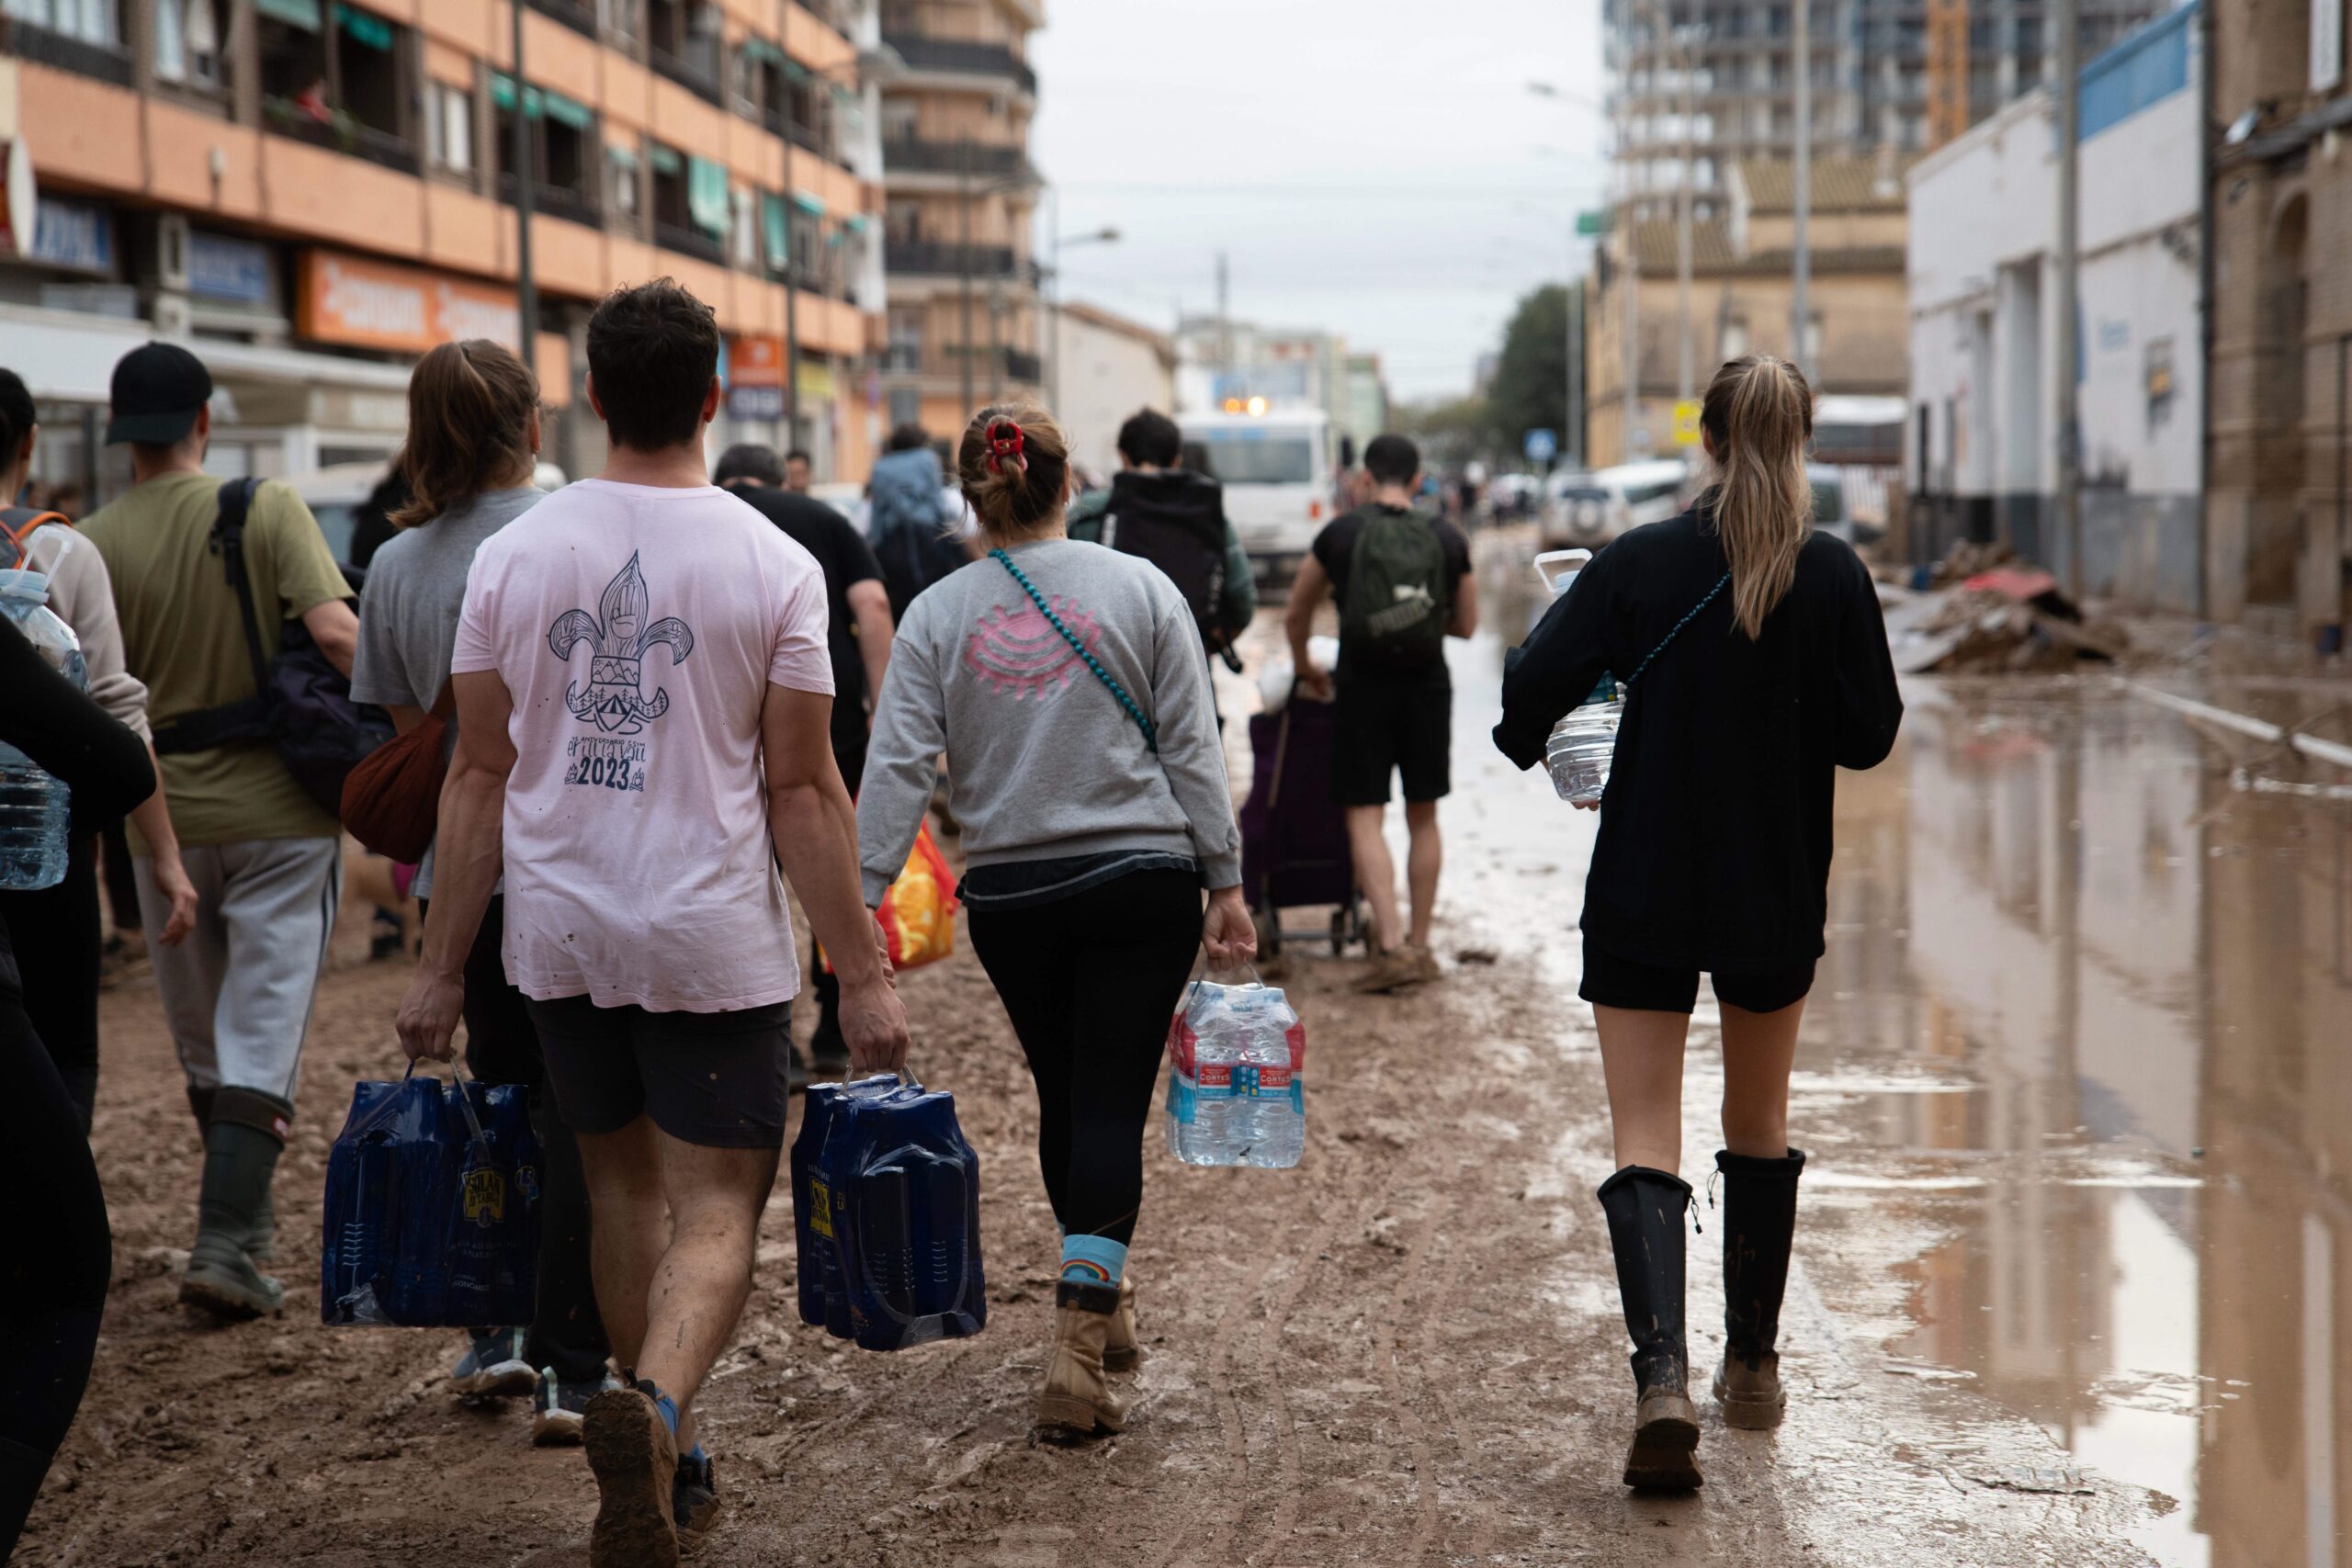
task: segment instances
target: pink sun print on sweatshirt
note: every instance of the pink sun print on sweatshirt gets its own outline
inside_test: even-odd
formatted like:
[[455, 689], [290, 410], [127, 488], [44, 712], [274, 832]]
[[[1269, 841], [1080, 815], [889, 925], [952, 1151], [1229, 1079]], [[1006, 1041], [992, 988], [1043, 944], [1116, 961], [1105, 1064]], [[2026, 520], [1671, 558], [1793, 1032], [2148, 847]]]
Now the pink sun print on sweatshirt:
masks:
[[[1083, 667], [1078, 652], [1034, 604], [1012, 609], [992, 605], [980, 618], [965, 649], [965, 667], [1000, 695], [1011, 694], [1016, 701], [1032, 696], [1042, 698], [1064, 691]], [[1048, 602], [1064, 626], [1091, 650], [1100, 635], [1094, 617], [1064, 595], [1054, 595]]]

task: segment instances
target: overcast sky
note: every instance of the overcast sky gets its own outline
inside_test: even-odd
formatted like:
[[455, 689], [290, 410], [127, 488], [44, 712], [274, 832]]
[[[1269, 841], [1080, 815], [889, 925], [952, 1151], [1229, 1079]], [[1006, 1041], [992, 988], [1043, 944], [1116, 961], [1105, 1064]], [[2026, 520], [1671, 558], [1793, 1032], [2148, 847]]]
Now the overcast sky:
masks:
[[[1496, 344], [1516, 299], [1568, 269], [1572, 213], [1599, 204], [1602, 185], [1597, 0], [1048, 0], [1048, 25], [1031, 43], [1041, 98], [1030, 152], [1058, 197], [1063, 236], [1118, 228], [1122, 242], [1066, 250], [1064, 298], [1086, 300], [1167, 330], [1179, 312], [1214, 309], [1216, 255], [1229, 254], [1234, 316], [1269, 325], [1330, 330], [1383, 356], [1394, 393], [1411, 400], [1467, 391], [1476, 355]], [[1586, 101], [1538, 97], [1527, 86], [1540, 79]]]

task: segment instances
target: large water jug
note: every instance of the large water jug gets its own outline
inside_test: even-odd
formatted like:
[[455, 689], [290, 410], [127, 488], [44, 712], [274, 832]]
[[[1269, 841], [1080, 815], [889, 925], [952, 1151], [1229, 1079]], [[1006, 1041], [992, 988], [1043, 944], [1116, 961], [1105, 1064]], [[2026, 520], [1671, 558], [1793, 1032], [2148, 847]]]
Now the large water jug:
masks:
[[[1545, 766], [1559, 798], [1576, 805], [1599, 805], [1605, 792], [1623, 708], [1623, 694], [1613, 677], [1605, 673], [1590, 696], [1556, 725], [1546, 740]], [[1540, 554], [1535, 562], [1536, 572], [1555, 600], [1566, 595], [1579, 570], [1591, 560], [1591, 551], [1574, 549]]]
[[1240, 987], [1201, 982], [1188, 988], [1183, 1007], [1171, 1022], [1165, 1117], [1170, 1151], [1186, 1164], [1287, 1168], [1296, 1166], [1304, 1152], [1304, 1027], [1281, 989], [1254, 982]]
[[[0, 890], [33, 890], [55, 886], [65, 877], [69, 844], [69, 788], [17, 749], [0, 742]], [[0, 571], [0, 610], [51, 666], [86, 691], [86, 668], [78, 639], [70, 626], [46, 606], [48, 579], [42, 573], [21, 570]]]

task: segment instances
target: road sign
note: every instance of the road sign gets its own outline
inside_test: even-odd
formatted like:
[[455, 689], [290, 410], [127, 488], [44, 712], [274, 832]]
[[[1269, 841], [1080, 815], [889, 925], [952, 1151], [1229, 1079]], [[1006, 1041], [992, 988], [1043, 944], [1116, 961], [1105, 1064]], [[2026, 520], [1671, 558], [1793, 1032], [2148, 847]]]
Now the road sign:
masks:
[[1522, 447], [1524, 455], [1529, 461], [1541, 464], [1549, 463], [1556, 455], [1558, 448], [1557, 438], [1555, 432], [1547, 428], [1535, 428], [1525, 432]]
[[1686, 447], [1699, 445], [1702, 439], [1701, 431], [1702, 405], [1698, 400], [1682, 400], [1676, 402], [1673, 412], [1673, 438], [1676, 446]]
[[1576, 220], [1576, 233], [1580, 237], [1597, 237], [1608, 232], [1610, 215], [1607, 209], [1596, 209], [1578, 212]]

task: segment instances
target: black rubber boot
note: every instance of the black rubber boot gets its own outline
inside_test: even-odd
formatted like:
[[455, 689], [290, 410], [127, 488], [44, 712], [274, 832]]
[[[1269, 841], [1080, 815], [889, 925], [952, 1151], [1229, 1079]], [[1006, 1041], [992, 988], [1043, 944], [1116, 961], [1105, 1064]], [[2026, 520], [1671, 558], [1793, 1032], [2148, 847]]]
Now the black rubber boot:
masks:
[[223, 1087], [214, 1094], [199, 1202], [198, 1233], [179, 1292], [180, 1301], [228, 1321], [279, 1313], [284, 1303], [279, 1281], [262, 1273], [246, 1249], [267, 1206], [270, 1182], [282, 1147], [291, 1107], [277, 1097], [248, 1089]]
[[[266, 1265], [274, 1259], [276, 1229], [273, 1196], [266, 1187], [260, 1205], [243, 1246], [248, 1256], [256, 1265]], [[186, 1093], [199, 1131], [199, 1140], [208, 1144], [219, 1089], [186, 1086]], [[272, 1097], [265, 1097], [273, 1111], [283, 1103]]]
[[1688, 1491], [1702, 1484], [1694, 1456], [1699, 1436], [1696, 1411], [1690, 1399], [1685, 1321], [1685, 1221], [1693, 1190], [1671, 1173], [1632, 1165], [1618, 1171], [1599, 1189], [1598, 1196], [1608, 1220], [1627, 1329], [1634, 1346], [1631, 1360], [1637, 1386], [1636, 1421], [1623, 1478], [1627, 1485], [1645, 1490]]
[[1767, 1430], [1781, 1424], [1786, 1395], [1778, 1375], [1777, 1328], [1791, 1259], [1799, 1179], [1805, 1161], [1804, 1152], [1792, 1148], [1780, 1159], [1719, 1152], [1715, 1161], [1722, 1175], [1726, 1351], [1713, 1388], [1729, 1427]]

